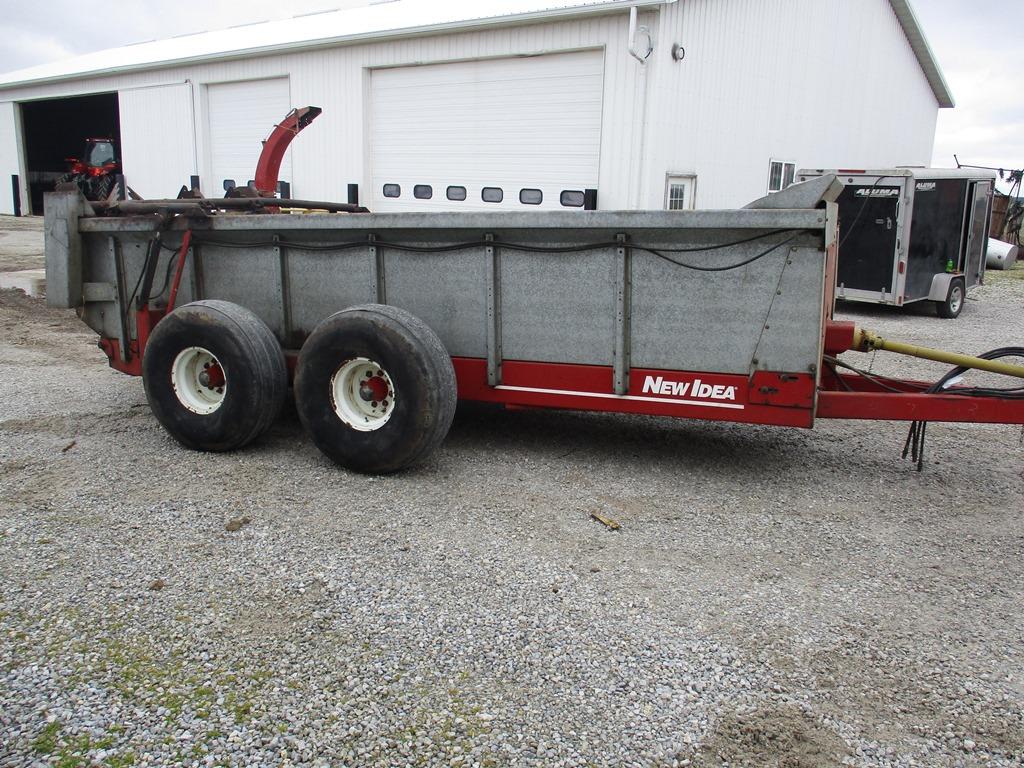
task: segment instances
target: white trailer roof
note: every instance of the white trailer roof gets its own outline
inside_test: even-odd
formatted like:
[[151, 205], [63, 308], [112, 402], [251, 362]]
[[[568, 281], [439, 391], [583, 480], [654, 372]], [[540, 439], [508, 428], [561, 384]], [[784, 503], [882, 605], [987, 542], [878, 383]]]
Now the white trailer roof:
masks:
[[[248, 57], [253, 55], [290, 51], [376, 39], [407, 36], [607, 12], [619, 8], [656, 6], [677, 0], [490, 0], [485, 4], [477, 0], [396, 0], [364, 7], [335, 10], [140, 43], [92, 53], [0, 75], [0, 90], [14, 87], [206, 61]], [[908, 0], [889, 0], [941, 108], [954, 106], [953, 98]]]
[[796, 172], [796, 176], [812, 177], [822, 175], [835, 175], [842, 181], [842, 177], [877, 177], [894, 179], [899, 178], [931, 179], [935, 180], [946, 179], [990, 179], [995, 180], [997, 176], [996, 172], [985, 169], [969, 168], [942, 168], [901, 167], [884, 169], [800, 169]]

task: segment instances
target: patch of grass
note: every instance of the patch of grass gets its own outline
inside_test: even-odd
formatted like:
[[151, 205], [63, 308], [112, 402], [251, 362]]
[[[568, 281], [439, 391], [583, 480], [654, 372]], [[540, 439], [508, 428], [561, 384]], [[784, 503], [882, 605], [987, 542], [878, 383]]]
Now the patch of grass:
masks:
[[[165, 725], [150, 737], [155, 743], [185, 717], [196, 717], [207, 721], [220, 712], [239, 725], [247, 724], [262, 711], [260, 701], [266, 687], [275, 681], [275, 671], [262, 664], [197, 668], [178, 648], [156, 637], [136, 634], [128, 624], [108, 616], [96, 621], [95, 617], [79, 617], [73, 607], [61, 613], [59, 627], [54, 617], [5, 614], [3, 636], [16, 650], [16, 657], [26, 654], [32, 632], [24, 631], [30, 626], [45, 629], [47, 635], [42, 648], [31, 651], [48, 659], [59, 659], [66, 665], [61, 684], [69, 690], [99, 680], [109, 696], [126, 705], [143, 707], [152, 712], [159, 708]], [[138, 763], [138, 747], [130, 752], [124, 724], [112, 724], [104, 734], [70, 734], [67, 725], [57, 721], [38, 725], [40, 729], [26, 747], [52, 768], [127, 768]], [[206, 756], [206, 747], [200, 744], [198, 752], [182, 755], [182, 762], [189, 763]], [[224, 738], [208, 721], [208, 740]], [[90, 759], [90, 755], [101, 749], [108, 753], [100, 760]], [[290, 688], [302, 688], [298, 682], [283, 681]], [[168, 735], [167, 742], [173, 749], [174, 735]]]
[[96, 740], [92, 745], [93, 748], [98, 749], [108, 750], [114, 747], [116, 743], [116, 736], [108, 731], [108, 734]]
[[104, 764], [108, 768], [129, 768], [135, 764], [135, 753], [129, 750], [123, 753], [109, 756], [105, 759]]
[[[116, 734], [109, 733], [94, 742], [89, 734], [82, 734], [63, 741], [61, 737], [63, 727], [57, 720], [46, 725], [41, 732], [32, 742], [32, 748], [37, 754], [55, 757], [54, 768], [91, 768], [95, 764], [87, 756], [89, 752], [95, 749], [109, 749], [116, 744]], [[103, 765], [109, 768], [127, 768], [135, 764], [134, 752], [128, 752], [106, 756]]]
[[1024, 281], [1024, 263], [1018, 262], [1011, 270], [996, 270], [992, 269], [986, 270], [984, 278], [986, 284], [999, 284], [1004, 282], [1019, 281]]
[[251, 714], [252, 708], [252, 702], [245, 700], [235, 704], [232, 708], [236, 723], [241, 724], [248, 720]]
[[92, 762], [85, 757], [91, 750], [98, 747], [98, 743], [93, 743], [89, 734], [82, 734], [72, 738], [66, 743], [61, 745], [58, 754], [58, 759], [55, 764], [56, 768], [89, 768]]
[[53, 721], [45, 726], [39, 735], [34, 738], [31, 745], [33, 750], [39, 754], [46, 755], [53, 754], [56, 749], [62, 728], [62, 726], [59, 721]]

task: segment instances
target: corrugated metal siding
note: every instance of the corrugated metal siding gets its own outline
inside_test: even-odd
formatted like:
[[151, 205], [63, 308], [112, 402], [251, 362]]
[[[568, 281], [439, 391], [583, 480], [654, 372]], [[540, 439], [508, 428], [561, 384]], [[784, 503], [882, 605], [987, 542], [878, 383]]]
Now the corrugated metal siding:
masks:
[[[802, 166], [870, 166], [929, 163], [938, 104], [887, 0], [683, 0], [640, 16], [654, 30], [656, 48], [644, 72], [627, 51], [628, 11], [598, 17], [403, 39], [32, 87], [5, 92], [5, 96], [17, 100], [116, 90], [191, 80], [193, 87], [199, 171], [208, 187], [212, 178], [203, 84], [289, 76], [292, 106], [323, 106], [324, 114], [292, 145], [294, 182], [304, 198], [344, 199], [346, 183], [358, 182], [369, 200], [368, 114], [369, 70], [374, 68], [598, 48], [604, 51], [604, 96], [598, 189], [601, 209], [664, 206], [665, 173], [697, 173], [697, 207], [733, 207], [765, 194], [770, 157], [791, 160]], [[675, 64], [668, 53], [676, 40], [687, 48], [686, 60]], [[151, 114], [141, 130], [158, 130], [163, 113]]]
[[132, 68], [169, 66], [205, 60], [252, 57], [411, 35], [441, 34], [460, 29], [474, 29], [603, 15], [636, 6], [654, 6], [675, 0], [564, 0], [557, 2], [530, 0], [478, 0], [438, 2], [434, 0], [392, 0], [368, 3], [350, 0], [346, 5], [362, 5], [254, 23], [96, 51], [76, 57], [0, 75], [0, 88], [10, 84], [34, 84], [44, 79], [120, 74]]
[[[294, 182], [305, 198], [344, 199], [347, 182], [359, 183], [365, 192], [370, 182], [364, 105], [368, 96], [368, 69], [372, 68], [589, 49], [603, 49], [605, 78], [599, 184], [601, 208], [628, 207], [629, 187], [639, 140], [638, 121], [634, 118], [637, 63], [626, 52], [628, 10], [618, 14], [574, 20], [413, 38], [228, 62], [222, 62], [23, 88], [4, 93], [15, 100], [42, 98], [134, 88], [189, 80], [194, 84], [198, 157], [204, 184], [211, 178], [209, 136], [204, 123], [205, 106], [202, 98], [203, 84], [290, 76], [292, 106], [317, 105], [325, 111], [292, 145]], [[149, 122], [155, 129], [163, 115], [153, 114]], [[127, 182], [132, 183], [132, 171], [126, 166]], [[216, 194], [218, 189], [206, 189], [207, 194]]]
[[128, 170], [129, 184], [142, 196], [148, 198], [175, 197], [182, 185], [187, 185], [191, 175], [196, 173], [196, 155], [192, 89], [188, 82], [168, 85], [121, 90], [118, 95], [121, 123], [121, 150], [122, 166]]
[[[766, 192], [770, 158], [793, 161], [804, 167], [881, 167], [893, 164], [930, 164], [938, 104], [887, 0], [683, 0], [663, 10], [650, 74], [657, 107], [651, 114], [643, 204], [656, 207], [663, 201], [665, 172], [697, 173], [697, 207], [707, 208], [740, 206]], [[686, 57], [681, 63], [672, 62], [669, 53], [673, 41], [685, 45]]]
[[11, 102], [0, 102], [0, 214], [14, 214], [14, 197], [12, 192], [11, 175], [20, 175], [19, 164], [19, 153], [17, 129], [18, 112], [15, 104]]

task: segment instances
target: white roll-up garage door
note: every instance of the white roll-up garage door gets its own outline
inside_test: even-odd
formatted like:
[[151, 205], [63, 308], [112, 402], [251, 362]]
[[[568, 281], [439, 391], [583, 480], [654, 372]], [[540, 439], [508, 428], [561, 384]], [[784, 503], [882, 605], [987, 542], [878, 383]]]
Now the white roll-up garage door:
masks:
[[[210, 170], [203, 182], [209, 188], [203, 191], [210, 197], [222, 194], [224, 180], [231, 179], [241, 186], [253, 179], [263, 142], [290, 109], [290, 90], [288, 77], [238, 82], [207, 85]], [[279, 179], [285, 181], [292, 181], [291, 155], [289, 150], [282, 163]]]
[[176, 197], [181, 187], [189, 184], [191, 175], [196, 173], [192, 90], [188, 82], [167, 85], [120, 90], [118, 99], [121, 131], [121, 157], [126, 183], [142, 197], [152, 199]]
[[[363, 195], [372, 210], [509, 210], [535, 207], [560, 208], [562, 192], [598, 188], [603, 82], [603, 54], [600, 50], [374, 70], [371, 75], [370, 130], [371, 192]], [[581, 196], [572, 194], [573, 202], [581, 202]]]

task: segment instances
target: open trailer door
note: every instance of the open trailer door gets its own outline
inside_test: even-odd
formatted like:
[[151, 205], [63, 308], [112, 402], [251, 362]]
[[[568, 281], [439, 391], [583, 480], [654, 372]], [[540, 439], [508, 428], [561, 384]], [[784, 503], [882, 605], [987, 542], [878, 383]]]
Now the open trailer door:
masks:
[[967, 287], [981, 284], [986, 264], [986, 254], [991, 208], [993, 185], [991, 181], [973, 181], [969, 185], [966, 230], [966, 242], [964, 254], [964, 270]]

